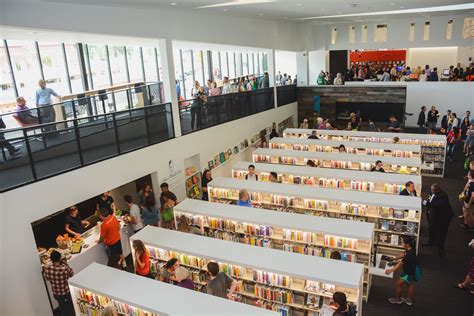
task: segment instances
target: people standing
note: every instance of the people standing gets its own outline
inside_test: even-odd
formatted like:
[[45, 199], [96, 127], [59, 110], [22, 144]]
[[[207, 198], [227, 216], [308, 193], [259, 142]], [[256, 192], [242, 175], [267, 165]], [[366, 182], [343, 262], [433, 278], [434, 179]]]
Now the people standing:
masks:
[[435, 81], [439, 81], [439, 75], [438, 77], [437, 67], [434, 67], [432, 71], [430, 72], [429, 76], [429, 80], [430, 82]]
[[448, 123], [451, 116], [451, 110], [447, 110], [446, 114], [442, 117], [441, 124], [441, 128], [444, 129], [444, 133], [447, 133], [448, 129]]
[[449, 226], [449, 225], [454, 215], [448, 197], [444, 191], [442, 191], [439, 185], [435, 183], [431, 187], [431, 192], [428, 198], [423, 203], [427, 208], [427, 214], [429, 226], [429, 239], [427, 244], [423, 246], [437, 246], [438, 252], [441, 257], [445, 255], [444, 246]]
[[258, 176], [259, 175], [255, 174], [255, 166], [252, 164], [251, 163], [248, 167], [248, 173], [245, 177], [246, 180], [258, 181]]
[[206, 287], [206, 292], [211, 295], [216, 296], [223, 298], [227, 298], [231, 299], [234, 292], [238, 284], [236, 281], [223, 272], [219, 272], [219, 265], [215, 262], [209, 262], [207, 265], [207, 269], [210, 280]]
[[463, 223], [460, 225], [465, 229], [470, 231], [474, 230], [474, 206], [473, 208], [474, 202], [474, 170], [470, 170], [468, 173], [468, 180], [465, 186], [463, 191], [460, 195], [463, 199]]
[[414, 183], [411, 181], [407, 181], [405, 184], [405, 189], [402, 190], [399, 195], [406, 196], [418, 197], [417, 196], [417, 194]]
[[160, 213], [156, 207], [156, 201], [154, 197], [155, 196], [150, 195], [145, 199], [145, 203], [144, 208], [143, 208], [141, 213], [142, 221], [142, 225], [145, 226], [149, 225], [151, 226], [155, 226], [159, 227], [160, 225]]
[[115, 210], [115, 207], [114, 200], [110, 195], [110, 191], [107, 191], [97, 198], [96, 206], [97, 210], [104, 208], [108, 210], [109, 214], [113, 214]]
[[65, 231], [69, 234], [73, 235], [74, 237], [78, 237], [85, 232], [87, 227], [90, 226], [90, 222], [81, 219], [79, 212], [76, 206], [72, 206], [68, 209], [68, 213], [65, 218]]
[[303, 119], [303, 121], [300, 126], [300, 129], [309, 129], [308, 119], [304, 118], [306, 119]]
[[420, 130], [421, 133], [426, 134], [427, 131], [426, 126], [426, 106], [422, 106], [418, 118], [417, 125], [419, 126]]
[[430, 111], [428, 112], [427, 119], [427, 128], [435, 130], [436, 129], [437, 121], [439, 116], [439, 112], [437, 110], [435, 106], [432, 106]]
[[222, 95], [223, 94], [227, 94], [232, 93], [234, 92], [232, 87], [227, 76], [226, 75], [223, 79]]
[[209, 96], [217, 96], [221, 94], [221, 92], [219, 88], [218, 89], [217, 84], [216, 82], [212, 82], [211, 85], [211, 89], [209, 91]]
[[[466, 290], [474, 281], [474, 256], [472, 257], [471, 257], [467, 274], [463, 282], [459, 283], [456, 285], [459, 289]], [[471, 239], [469, 245], [473, 250], [474, 248], [474, 239]], [[469, 291], [470, 295], [474, 295], [474, 290]]]
[[149, 253], [144, 244], [141, 240], [133, 240], [132, 245], [134, 252], [135, 264], [135, 268], [136, 274], [147, 277], [152, 278], [150, 271], [150, 257]]
[[50, 282], [54, 298], [57, 300], [59, 306], [60, 316], [74, 316], [75, 314], [72, 300], [69, 289], [68, 280], [70, 278], [74, 275], [72, 268], [67, 264], [66, 260], [61, 258], [61, 254], [55, 250], [51, 253], [50, 258], [53, 264], [43, 266], [43, 270], [42, 272], [46, 280]]
[[318, 76], [316, 81], [317, 85], [327, 85], [326, 75], [324, 71], [325, 70], [321, 70], [321, 71]]
[[169, 189], [169, 184], [165, 182], [163, 182], [160, 186], [161, 193], [160, 196], [160, 207], [161, 211], [163, 211], [163, 207], [165, 203], [164, 198], [164, 196], [165, 192], [169, 192], [169, 195], [172, 200], [177, 204], [178, 202], [176, 195], [171, 191]]
[[146, 182], [145, 182], [142, 187], [142, 189], [138, 192], [139, 202], [141, 207], [143, 207], [145, 205], [145, 201], [147, 197], [153, 195], [154, 197], [154, 193], [150, 184]]
[[163, 228], [171, 229], [175, 229], [174, 214], [174, 206], [176, 206], [176, 202], [171, 195], [170, 192], [167, 192], [163, 193], [164, 203], [164, 204], [161, 216], [163, 224]]
[[[421, 269], [418, 264], [417, 259], [415, 243], [411, 237], [406, 236], [402, 236], [402, 245], [404, 249], [404, 253], [394, 258], [393, 261], [399, 260], [393, 268], [387, 269], [385, 273], [388, 275], [402, 268], [402, 272], [399, 279], [396, 282], [396, 296], [388, 299], [391, 304], [400, 304], [405, 303], [410, 306], [413, 306], [414, 283], [421, 279]], [[402, 298], [403, 286], [408, 286], [407, 298]]]
[[123, 255], [120, 232], [120, 223], [114, 215], [110, 214], [106, 208], [99, 208], [99, 217], [102, 221], [100, 228], [100, 238], [97, 243], [103, 242], [106, 248], [107, 253], [108, 257], [108, 261], [107, 265], [114, 268], [125, 267], [125, 259]]
[[133, 230], [133, 233], [136, 233], [141, 230], [144, 226], [142, 220], [140, 207], [134, 203], [133, 202], [132, 197], [129, 195], [125, 195], [124, 200], [127, 206], [129, 211], [129, 216], [128, 214], [127, 221], [130, 223]]
[[207, 170], [204, 170], [201, 182], [202, 192], [203, 190], [202, 196], [202, 200], [207, 201], [209, 200], [208, 189], [208, 183], [212, 181], [212, 176], [211, 171], [206, 169]]
[[[36, 90], [36, 97], [35, 95], [36, 105], [40, 110], [39, 120], [40, 124], [55, 122], [56, 114], [54, 108], [51, 106], [52, 102], [51, 96], [55, 96], [61, 99], [60, 95], [57, 94], [53, 89], [46, 87], [46, 82], [40, 79], [38, 83], [40, 88]], [[51, 131], [56, 131], [56, 125], [52, 124], [44, 128], [44, 131], [48, 132]]]
[[453, 156], [456, 145], [460, 138], [460, 135], [458, 127], [452, 127], [448, 133], [447, 138], [447, 157], [449, 161], [453, 161]]
[[270, 82], [269, 77], [269, 75], [267, 71], [266, 73], [265, 71], [264, 76], [261, 82], [260, 83], [260, 87], [258, 88], [268, 88], [270, 87], [269, 80]]

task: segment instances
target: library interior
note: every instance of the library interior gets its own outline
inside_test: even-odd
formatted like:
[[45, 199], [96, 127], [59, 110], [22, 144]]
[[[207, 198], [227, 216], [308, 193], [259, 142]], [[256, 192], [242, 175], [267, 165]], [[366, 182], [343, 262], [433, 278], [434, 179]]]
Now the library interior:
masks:
[[7, 0], [0, 2], [0, 315], [109, 316], [215, 315], [302, 316], [413, 316], [474, 315], [474, 6], [470, 0], [352, 0], [348, 1], [312, 0], [119, 0]]

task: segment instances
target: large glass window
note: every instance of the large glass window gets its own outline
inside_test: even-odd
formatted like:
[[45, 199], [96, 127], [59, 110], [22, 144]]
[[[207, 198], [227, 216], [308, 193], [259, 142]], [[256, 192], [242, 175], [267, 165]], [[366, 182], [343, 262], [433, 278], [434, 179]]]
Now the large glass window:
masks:
[[248, 54], [246, 53], [244, 54], [242, 54], [242, 59], [243, 71], [243, 75], [248, 75], [249, 73], [249, 67]]
[[191, 90], [192, 92], [193, 82], [194, 81], [193, 74], [192, 55], [190, 50], [182, 50], [182, 57], [184, 77], [185, 86], [186, 90], [185, 93], [185, 97], [186, 99], [190, 99], [192, 95]]
[[236, 72], [236, 77], [244, 76], [243, 75], [243, 68], [242, 63], [243, 59], [242, 58], [243, 54], [241, 53], [235, 53], [234, 56], [235, 56]]
[[42, 64], [44, 77], [49, 87], [53, 89], [61, 95], [72, 93], [70, 92], [68, 82], [67, 75], [62, 48], [62, 44], [58, 43], [46, 43], [42, 42], [38, 43], [39, 47], [41, 62]]
[[236, 54], [232, 52], [228, 52], [229, 68], [229, 78], [233, 78], [237, 77], [237, 75], [235, 71], [235, 56]]
[[70, 81], [71, 83], [72, 93], [80, 93], [84, 90], [80, 68], [80, 64], [76, 44], [71, 44], [65, 43], [66, 58], [68, 66]]
[[[157, 59], [155, 55], [155, 48], [143, 47], [143, 58], [145, 73], [145, 80], [148, 82], [158, 82], [157, 65]], [[177, 63], [175, 62], [176, 77], [177, 81], [180, 77], [178, 70], [178, 68], [180, 72], [180, 62]], [[178, 55], [177, 57], [175, 51], [174, 58], [178, 57], [179, 61], [179, 50]]]
[[91, 71], [87, 76], [92, 79], [92, 84], [91, 88], [96, 89], [100, 89], [108, 87], [112, 85], [110, 81], [109, 70], [109, 66], [107, 60], [107, 46], [103, 45], [87, 45], [89, 59], [90, 71]]
[[256, 74], [254, 59], [254, 53], [250, 53], [248, 54], [249, 62], [249, 74]]
[[213, 51], [211, 55], [212, 55], [212, 74], [214, 79], [222, 79], [221, 73], [221, 69], [219, 57], [219, 52], [215, 51]]
[[128, 47], [126, 48], [127, 52], [128, 68], [129, 68], [130, 82], [143, 82], [143, 76], [141, 59], [140, 52], [140, 48], [138, 47]]
[[201, 86], [205, 84], [205, 83], [203, 67], [203, 51], [193, 51], [194, 63], [194, 70], [195, 80], [199, 82]]
[[109, 55], [112, 73], [113, 84], [116, 85], [123, 84], [128, 82], [126, 65], [125, 62], [125, 48], [122, 46], [109, 46]]
[[213, 80], [212, 79], [211, 75], [209, 72], [209, 66], [208, 51], [202, 51], [203, 68], [204, 78], [207, 81], [209, 79]]
[[10, 68], [8, 61], [6, 49], [4, 45], [3, 39], [0, 43], [0, 104], [11, 103], [15, 102], [15, 93]]
[[40, 71], [40, 67], [36, 50], [35, 43], [33, 42], [7, 40], [7, 45], [8, 45], [11, 58], [12, 66], [16, 82], [19, 95], [24, 97], [30, 105], [30, 106], [35, 104], [35, 93], [38, 87], [38, 80], [42, 79]]

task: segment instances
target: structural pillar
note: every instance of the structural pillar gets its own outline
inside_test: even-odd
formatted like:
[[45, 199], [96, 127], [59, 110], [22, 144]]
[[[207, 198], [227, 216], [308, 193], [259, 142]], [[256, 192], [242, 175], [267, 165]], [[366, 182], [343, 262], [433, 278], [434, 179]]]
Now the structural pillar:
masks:
[[274, 91], [274, 107], [278, 107], [277, 98], [277, 86], [275, 85], [276, 75], [275, 54], [275, 49], [270, 49], [267, 54], [268, 58], [268, 71], [269, 75], [270, 87], [273, 87]]
[[297, 55], [297, 85], [299, 86], [303, 86], [308, 85], [309, 79], [309, 53], [308, 51], [304, 51], [302, 52], [298, 52]]

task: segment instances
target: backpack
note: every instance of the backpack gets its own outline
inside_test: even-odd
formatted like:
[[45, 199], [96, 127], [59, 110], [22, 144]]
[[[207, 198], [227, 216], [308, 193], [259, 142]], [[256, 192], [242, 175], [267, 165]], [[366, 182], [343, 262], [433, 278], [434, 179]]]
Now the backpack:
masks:
[[347, 316], [356, 316], [357, 312], [356, 307], [354, 304], [349, 304], [348, 306], [349, 308], [347, 312]]

